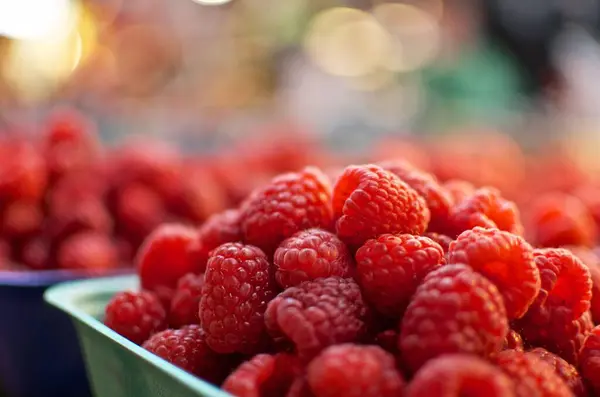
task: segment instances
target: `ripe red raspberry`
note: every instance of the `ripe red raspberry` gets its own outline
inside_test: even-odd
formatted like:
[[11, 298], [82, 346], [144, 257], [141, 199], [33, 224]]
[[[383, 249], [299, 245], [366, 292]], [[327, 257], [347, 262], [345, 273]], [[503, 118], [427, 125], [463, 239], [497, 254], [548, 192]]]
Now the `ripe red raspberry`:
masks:
[[444, 253], [448, 253], [450, 244], [451, 244], [453, 240], [452, 238], [448, 236], [443, 234], [435, 233], [429, 232], [431, 233], [425, 233], [424, 236], [429, 238], [441, 246], [444, 252]]
[[592, 250], [586, 247], [568, 247], [586, 266], [589, 270], [592, 284], [592, 296], [590, 309], [594, 323], [600, 323], [600, 257]]
[[4, 237], [13, 238], [22, 238], [30, 236], [40, 231], [44, 219], [44, 215], [41, 207], [38, 203], [24, 200], [10, 202], [4, 209], [0, 221], [0, 232]]
[[502, 297], [496, 287], [488, 280], [465, 265], [447, 265], [428, 274], [415, 293], [401, 322], [399, 346], [404, 361], [413, 372], [417, 371], [425, 362], [442, 354], [455, 353], [468, 353], [486, 357], [499, 351], [509, 328]]
[[519, 333], [511, 329], [510, 329], [504, 340], [503, 346], [503, 350], [514, 350], [523, 351], [524, 349], [523, 339]]
[[162, 301], [170, 302], [172, 292], [176, 286], [179, 279], [188, 273], [193, 273], [197, 271], [190, 258], [189, 251], [190, 244], [198, 237], [195, 230], [186, 226], [175, 224], [166, 224], [157, 228], [153, 233], [148, 236], [138, 252], [135, 261], [142, 288], [152, 291], [160, 295]]
[[213, 215], [206, 220], [198, 230], [198, 237], [190, 247], [190, 252], [197, 267], [200, 271], [204, 271], [211, 251], [223, 244], [233, 242], [239, 242], [243, 240], [243, 236], [240, 226], [240, 215], [238, 210], [228, 210]]
[[441, 356], [431, 360], [418, 371], [409, 385], [406, 392], [405, 397], [453, 397], [464, 396], [513, 397], [513, 386], [511, 380], [500, 370], [489, 363], [475, 356], [455, 354]]
[[262, 249], [268, 254], [272, 254], [281, 242], [295, 233], [308, 228], [319, 228], [330, 229], [332, 224], [331, 195], [331, 187], [325, 175], [317, 168], [309, 167], [297, 173], [290, 173], [281, 175], [275, 178], [268, 184], [256, 190], [241, 205], [241, 225], [245, 241]]
[[166, 217], [166, 213], [163, 202], [158, 193], [147, 187], [139, 183], [133, 183], [117, 193], [116, 202], [115, 215], [120, 232], [128, 236], [130, 240], [141, 243], [145, 237], [153, 231]]
[[585, 340], [579, 356], [579, 366], [582, 376], [589, 385], [595, 394], [593, 395], [598, 395], [600, 392], [600, 326], [597, 326], [588, 334]]
[[443, 248], [427, 237], [415, 236], [408, 234], [398, 235], [384, 234], [375, 239], [368, 240], [356, 253], [357, 271], [357, 279], [366, 300], [378, 311], [387, 316], [394, 318], [400, 318], [408, 305], [413, 294], [425, 276], [445, 263]]
[[426, 229], [431, 216], [424, 199], [415, 191], [393, 174], [375, 165], [349, 166], [335, 184], [333, 195], [333, 208], [338, 236], [348, 244], [356, 246], [363, 244], [367, 240], [386, 233], [395, 234], [401, 233], [422, 234]]
[[169, 325], [174, 328], [179, 328], [185, 325], [194, 324], [199, 324], [199, 305], [202, 291], [204, 284], [204, 275], [190, 273], [179, 279], [177, 286], [170, 304], [169, 317]]
[[116, 294], [110, 301], [106, 307], [104, 323], [113, 330], [136, 344], [140, 345], [155, 333], [163, 330], [167, 327], [166, 320], [166, 313], [160, 301], [154, 294], [145, 291], [137, 292], [131, 292], [127, 291]]
[[259, 397], [284, 396], [298, 377], [301, 370], [299, 363], [295, 357], [284, 353], [280, 353], [276, 355], [259, 354], [242, 364], [228, 376], [223, 385], [223, 390], [237, 397]]
[[416, 191], [420, 195], [424, 198], [431, 215], [429, 224], [427, 230], [433, 232], [442, 232], [447, 229], [450, 210], [454, 203], [452, 196], [441, 186], [433, 175], [424, 172], [402, 162], [394, 161], [389, 161], [378, 164], [384, 169], [394, 174]]
[[455, 179], [446, 181], [443, 185], [443, 188], [448, 192], [453, 199], [454, 204], [458, 204], [468, 197], [472, 195], [476, 190], [475, 186], [471, 183], [467, 181], [463, 180]]
[[315, 397], [311, 390], [307, 380], [306, 381], [306, 377], [301, 375], [296, 378], [292, 383], [285, 397]]
[[209, 259], [205, 276], [205, 283], [202, 291], [199, 312], [200, 321], [207, 333], [207, 343], [214, 350], [220, 353], [253, 353], [262, 348], [266, 340], [263, 317], [267, 305], [274, 295], [274, 283], [266, 255], [259, 248], [239, 243], [227, 243], [214, 250]]
[[57, 266], [62, 269], [85, 270], [104, 270], [117, 268], [120, 264], [117, 250], [110, 238], [103, 234], [95, 232], [83, 232], [74, 235], [61, 243], [57, 256]]
[[291, 237], [283, 241], [274, 254], [274, 264], [276, 271], [275, 276], [278, 283], [283, 289], [311, 280], [333, 276], [345, 277], [349, 275], [353, 262], [352, 257], [344, 243], [333, 233], [319, 229], [309, 229], [295, 234]]
[[205, 340], [205, 333], [199, 325], [188, 325], [176, 330], [170, 329], [155, 334], [148, 339], [143, 345], [144, 348], [171, 363], [212, 383], [220, 383], [223, 379], [227, 369], [224, 357], [217, 354], [208, 347]]
[[528, 353], [534, 354], [547, 363], [554, 369], [555, 373], [561, 377], [572, 391], [576, 397], [588, 397], [588, 393], [581, 377], [576, 367], [570, 364], [558, 356], [542, 348], [535, 348]]
[[542, 311], [553, 309], [555, 315], [559, 310], [567, 319], [574, 320], [580, 317], [590, 308], [592, 295], [592, 283], [589, 269], [571, 252], [565, 249], [553, 248], [546, 249], [535, 249], [534, 254], [534, 259], [539, 271], [541, 279], [541, 288], [533, 306]]
[[478, 226], [486, 228], [495, 228], [516, 234], [521, 236], [523, 229], [517, 207], [513, 202], [507, 200], [501, 196], [499, 191], [493, 188], [480, 188], [457, 204], [451, 211], [450, 222], [453, 230], [458, 234]]
[[47, 170], [43, 158], [37, 149], [31, 145], [25, 142], [10, 142], [0, 147], [0, 158], [2, 158], [2, 164], [0, 164], [0, 199], [8, 201], [19, 200], [24, 199], [34, 201], [39, 201], [42, 197], [46, 189], [47, 183]]
[[506, 350], [499, 353], [495, 359], [497, 366], [501, 369], [512, 379], [514, 389], [515, 397], [529, 397], [533, 396], [548, 397], [568, 397], [574, 395], [561, 377], [557, 375], [552, 367], [535, 354], [516, 351], [517, 350]]
[[[19, 260], [26, 266], [34, 270], [45, 270], [53, 268], [56, 266], [56, 262], [52, 255], [51, 244], [42, 237], [35, 237], [24, 243], [19, 254]], [[0, 255], [0, 257], [4, 257], [4, 255]]]
[[532, 306], [528, 313], [514, 325], [522, 336], [526, 344], [530, 346], [542, 347], [553, 353], [558, 355], [573, 365], [577, 365], [578, 355], [586, 336], [594, 326], [591, 319], [591, 314], [587, 312], [577, 320], [573, 321], [568, 319], [561, 310], [551, 309], [542, 311]]
[[353, 280], [336, 277], [332, 277], [304, 282], [297, 286], [286, 289], [270, 302], [265, 313], [265, 323], [270, 334], [275, 338], [276, 342], [291, 342], [300, 356], [305, 359], [310, 359], [319, 353], [325, 347], [336, 344], [354, 342], [360, 340], [365, 333], [365, 320], [367, 313], [367, 308], [362, 299], [359, 287]]
[[55, 242], [60, 241], [74, 234], [85, 231], [96, 231], [100, 233], [110, 234], [113, 229], [113, 221], [111, 216], [106, 207], [99, 198], [90, 198], [72, 203], [71, 208], [58, 210], [51, 213], [49, 222], [50, 224], [50, 238]]
[[362, 346], [350, 344], [342, 344], [326, 348], [318, 356], [311, 361], [307, 369], [307, 378], [311, 389], [316, 397], [394, 397], [402, 395], [405, 383], [395, 366], [395, 361], [393, 356], [377, 346]]
[[598, 236], [598, 231], [593, 217], [590, 212], [578, 198], [562, 193], [549, 193], [538, 197], [530, 206], [527, 213], [527, 230], [530, 235], [529, 239], [540, 246], [549, 247], [555, 247], [565, 245], [580, 245], [592, 247]]
[[450, 246], [448, 254], [448, 262], [466, 264], [493, 282], [502, 294], [509, 319], [515, 319], [523, 316], [538, 294], [540, 287], [540, 275], [533, 258], [533, 248], [522, 238], [514, 234], [496, 229], [486, 229], [479, 227], [461, 233], [458, 237]]

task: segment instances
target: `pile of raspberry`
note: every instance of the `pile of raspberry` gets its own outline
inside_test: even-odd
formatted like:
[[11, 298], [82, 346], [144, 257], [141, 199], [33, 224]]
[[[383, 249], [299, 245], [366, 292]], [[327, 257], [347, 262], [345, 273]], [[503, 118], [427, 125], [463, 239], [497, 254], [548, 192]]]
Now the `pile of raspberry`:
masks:
[[573, 249], [529, 244], [516, 204], [492, 187], [476, 187], [465, 181], [442, 183], [433, 175], [401, 160], [347, 167], [330, 178], [316, 166], [280, 175], [254, 190], [235, 208], [218, 213], [196, 228], [179, 224], [162, 224], [142, 243], [135, 260], [142, 290], [118, 293], [106, 306], [105, 324], [126, 338], [171, 363], [239, 397], [344, 397], [348, 396], [469, 397], [580, 397], [600, 395], [600, 327], [596, 301], [600, 281], [588, 258], [594, 255], [579, 246]]
[[[238, 204], [242, 195], [268, 176], [306, 161], [305, 156], [290, 155], [291, 150], [278, 142], [258, 153], [260, 160], [236, 147], [217, 160], [185, 155], [161, 142], [149, 142], [147, 138], [131, 138], [114, 148], [102, 145], [92, 119], [72, 109], [62, 108], [53, 112], [29, 134], [24, 131], [6, 131], [0, 139], [0, 258], [0, 270], [44, 270], [57, 269], [105, 271], [130, 264], [144, 239], [163, 222], [201, 224], [211, 215]], [[248, 179], [242, 171], [256, 176]]]

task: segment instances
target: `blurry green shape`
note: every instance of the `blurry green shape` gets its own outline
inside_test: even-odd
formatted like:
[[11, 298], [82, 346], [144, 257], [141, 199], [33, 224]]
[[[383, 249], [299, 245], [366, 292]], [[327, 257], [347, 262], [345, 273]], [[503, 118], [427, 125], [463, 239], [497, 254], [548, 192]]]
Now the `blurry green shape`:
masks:
[[518, 113], [520, 104], [522, 100], [522, 79], [517, 65], [510, 57], [495, 47], [484, 42], [471, 50], [457, 56], [456, 61], [452, 63], [437, 63], [422, 72], [423, 83], [426, 94], [425, 108], [422, 114], [423, 119], [418, 121], [419, 126], [427, 130], [436, 130], [454, 128], [473, 123], [497, 124], [502, 122]]

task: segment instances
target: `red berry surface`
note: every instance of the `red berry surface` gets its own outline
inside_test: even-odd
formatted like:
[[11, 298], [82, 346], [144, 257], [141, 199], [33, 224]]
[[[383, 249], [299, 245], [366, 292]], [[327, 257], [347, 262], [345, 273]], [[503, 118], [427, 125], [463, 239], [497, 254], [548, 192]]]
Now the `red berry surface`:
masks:
[[592, 296], [590, 304], [590, 309], [594, 323], [596, 324], [600, 323], [600, 257], [592, 250], [586, 247], [568, 247], [586, 266], [589, 271], [592, 284]]
[[268, 303], [275, 295], [273, 276], [266, 256], [258, 247], [237, 243], [227, 243], [214, 250], [209, 259], [205, 275], [205, 283], [202, 291], [199, 312], [200, 321], [207, 334], [207, 343], [214, 350], [220, 353], [232, 353], [236, 352], [249, 354], [259, 351], [266, 342], [266, 336], [263, 317]]
[[269, 303], [265, 316], [265, 322], [269, 332], [276, 342], [291, 343], [300, 356], [304, 359], [309, 359], [315, 356], [323, 349], [331, 345], [358, 341], [365, 335], [367, 308], [363, 301], [359, 287], [353, 280], [336, 277], [330, 277], [304, 282], [295, 287], [288, 288]]
[[495, 360], [496, 364], [500, 368], [510, 377], [513, 382], [515, 397], [529, 397], [533, 396], [548, 397], [564, 397], [573, 396], [572, 392], [564, 381], [554, 370], [552, 366], [540, 358], [536, 354], [510, 350], [505, 350], [498, 354]]
[[430, 217], [430, 213], [425, 201], [418, 193], [393, 174], [375, 165], [348, 166], [334, 185], [333, 200], [333, 208], [338, 236], [348, 244], [356, 246], [363, 244], [366, 240], [377, 237], [382, 234], [389, 233], [394, 234], [398, 233], [421, 234], [426, 230]]
[[447, 228], [450, 211], [454, 203], [452, 196], [438, 182], [434, 176], [425, 172], [419, 170], [411, 166], [407, 166], [405, 162], [389, 161], [378, 164], [384, 169], [393, 173], [412, 188], [425, 199], [428, 208], [430, 212], [430, 221], [428, 227], [428, 231], [435, 232], [444, 232]]
[[233, 242], [241, 242], [243, 238], [240, 226], [239, 210], [227, 210], [213, 215], [204, 222], [199, 229], [197, 238], [190, 248], [192, 259], [199, 271], [204, 271], [211, 251], [223, 244]]
[[459, 397], [463, 396], [500, 397], [514, 397], [512, 381], [499, 369], [482, 359], [472, 355], [449, 354], [433, 359], [424, 365], [415, 375], [405, 393], [405, 397]]
[[592, 284], [589, 270], [578, 257], [568, 250], [555, 248], [535, 249], [534, 254], [535, 263], [539, 270], [541, 281], [541, 288], [534, 305], [540, 311], [553, 310], [553, 315], [559, 313], [569, 319], [574, 320], [582, 316], [591, 307], [592, 289]]
[[172, 299], [170, 303], [169, 318], [169, 325], [174, 328], [179, 328], [185, 325], [194, 324], [199, 324], [199, 305], [201, 297], [201, 293], [204, 285], [204, 275], [189, 273], [179, 280]]
[[329, 347], [311, 361], [307, 369], [308, 382], [312, 391], [316, 397], [394, 397], [402, 395], [404, 387], [404, 381], [395, 366], [395, 361], [393, 356], [377, 346], [362, 346], [350, 344], [342, 344]]
[[458, 179], [447, 180], [443, 185], [443, 188], [449, 193], [452, 198], [454, 203], [457, 204], [461, 202], [466, 198], [472, 195], [476, 190], [475, 186], [471, 183], [467, 181]]
[[485, 228], [495, 228], [513, 233], [518, 235], [522, 234], [523, 227], [521, 223], [518, 209], [514, 203], [502, 197], [499, 191], [493, 188], [480, 188], [471, 195], [465, 198], [454, 207], [451, 212], [451, 225], [456, 235], [460, 233], [478, 226]]
[[333, 276], [345, 277], [349, 275], [353, 264], [352, 258], [345, 244], [333, 233], [320, 229], [310, 229], [297, 233], [282, 242], [275, 252], [274, 256], [275, 276], [278, 283], [283, 289], [311, 280]]
[[366, 300], [376, 309], [387, 316], [399, 318], [407, 307], [413, 294], [425, 276], [445, 263], [443, 248], [427, 237], [415, 236], [408, 234], [398, 235], [384, 234], [375, 239], [369, 240], [356, 251], [357, 279]]
[[533, 248], [522, 238], [509, 232], [493, 229], [486, 229], [477, 227], [472, 230], [468, 230], [460, 234], [456, 240], [450, 245], [448, 256], [449, 263], [459, 263], [466, 264], [493, 282], [502, 294], [509, 319], [519, 318], [523, 316], [538, 294], [540, 287], [540, 275], [533, 258]]
[[600, 394], [600, 326], [597, 326], [588, 334], [585, 340], [579, 356], [579, 366], [582, 376], [590, 386], [595, 395]]
[[556, 247], [564, 245], [581, 245], [591, 247], [597, 241], [598, 231], [594, 218], [586, 206], [576, 197], [560, 193], [550, 193], [536, 198], [528, 209], [527, 230], [532, 242], [545, 247]]
[[508, 323], [502, 297], [496, 287], [488, 280], [465, 265], [447, 265], [428, 274], [415, 293], [401, 322], [401, 331], [399, 341], [400, 350], [404, 361], [414, 373], [429, 360], [443, 354], [454, 353], [467, 353], [486, 357], [499, 351], [502, 347], [504, 339], [508, 331]]
[[429, 232], [424, 234], [424, 236], [429, 238], [441, 246], [445, 253], [449, 252], [449, 247], [453, 240], [450, 236], [443, 234], [436, 233], [432, 232]]
[[519, 333], [511, 329], [510, 329], [508, 333], [505, 338], [503, 346], [503, 351], [508, 349], [513, 350], [523, 351], [524, 349], [523, 339]]
[[331, 188], [326, 176], [317, 168], [309, 167], [297, 173], [290, 173], [281, 175], [273, 179], [270, 183], [255, 191], [242, 203], [241, 226], [245, 242], [257, 246], [267, 253], [272, 254], [280, 243], [297, 232], [309, 228], [319, 228], [330, 229], [332, 223], [331, 196]]
[[113, 297], [106, 307], [104, 323], [110, 328], [131, 341], [137, 344], [141, 344], [154, 334], [165, 329], [167, 325], [166, 318], [166, 313], [160, 301], [154, 294], [144, 291], [139, 292], [123, 292], [119, 293]]
[[554, 370], [565, 382], [573, 392], [576, 397], [587, 397], [588, 395], [585, 385], [576, 367], [566, 361], [558, 356], [542, 348], [536, 348], [529, 351], [529, 353], [534, 354], [550, 365]]
[[186, 274], [196, 271], [194, 264], [190, 259], [189, 246], [197, 237], [195, 230], [186, 226], [175, 224], [165, 224], [156, 229], [153, 233], [149, 235], [139, 250], [136, 259], [136, 264], [142, 288], [160, 293], [166, 290], [173, 290], [176, 286], [179, 279]]
[[175, 365], [212, 383], [220, 383], [223, 379], [227, 369], [226, 365], [227, 363], [224, 357], [217, 354], [208, 347], [205, 340], [205, 333], [199, 325], [188, 325], [176, 330], [170, 329], [155, 334], [148, 339], [143, 345], [144, 348]]
[[57, 266], [62, 269], [85, 270], [104, 270], [117, 268], [120, 265], [117, 251], [110, 238], [104, 234], [93, 232], [82, 232], [74, 235], [61, 243], [57, 258]]

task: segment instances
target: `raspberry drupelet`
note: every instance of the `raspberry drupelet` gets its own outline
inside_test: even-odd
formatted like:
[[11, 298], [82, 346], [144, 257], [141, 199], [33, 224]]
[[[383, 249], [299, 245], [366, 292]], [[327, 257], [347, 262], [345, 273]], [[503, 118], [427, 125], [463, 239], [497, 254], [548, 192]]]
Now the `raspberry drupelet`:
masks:
[[357, 270], [357, 279], [365, 298], [376, 310], [385, 315], [394, 318], [399, 318], [407, 307], [413, 294], [425, 276], [445, 263], [443, 248], [427, 237], [415, 236], [407, 234], [399, 235], [384, 234], [375, 239], [368, 240], [356, 253]]
[[479, 227], [461, 233], [458, 237], [450, 246], [447, 259], [451, 263], [461, 263], [466, 264], [493, 282], [502, 294], [509, 319], [515, 319], [523, 316], [538, 294], [540, 287], [540, 274], [534, 261], [533, 248], [522, 238], [514, 234], [496, 229], [486, 229]]
[[320, 229], [309, 229], [297, 233], [283, 242], [275, 252], [274, 256], [275, 276], [278, 283], [283, 289], [311, 280], [333, 276], [345, 277], [349, 276], [353, 265], [352, 257], [344, 243], [333, 233]]
[[467, 353], [487, 357], [500, 351], [508, 330], [508, 322], [502, 298], [497, 288], [488, 280], [465, 265], [446, 265], [428, 274], [415, 293], [401, 322], [399, 342], [399, 347], [404, 361], [410, 370], [415, 372], [429, 360], [438, 356], [451, 353]]
[[209, 347], [219, 353], [237, 353], [253, 354], [263, 348], [267, 341], [264, 325], [263, 316], [268, 303], [275, 296], [275, 286], [266, 255], [258, 247], [236, 243], [227, 243], [214, 250], [209, 259], [205, 276], [205, 282], [202, 290], [199, 311], [200, 322], [207, 334], [206, 340]]
[[204, 285], [204, 275], [189, 273], [179, 280], [172, 299], [170, 303], [169, 317], [169, 325], [174, 328], [179, 328], [186, 325], [195, 324], [199, 324], [199, 305], [201, 297], [201, 293]]
[[424, 199], [413, 189], [403, 182], [395, 175], [375, 165], [348, 166], [337, 181], [334, 187], [333, 196], [333, 208], [338, 236], [348, 244], [352, 246], [359, 246], [367, 240], [386, 233], [395, 234], [401, 233], [418, 234], [424, 233], [430, 220], [430, 212]]
[[308, 167], [299, 172], [284, 174], [274, 178], [270, 183], [252, 192], [242, 204], [240, 213], [241, 227], [245, 242], [259, 247], [270, 256], [282, 241], [299, 231], [310, 228], [316, 228], [331, 229], [332, 223], [331, 194], [331, 187], [327, 178], [318, 168]]

